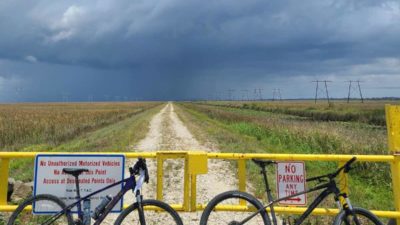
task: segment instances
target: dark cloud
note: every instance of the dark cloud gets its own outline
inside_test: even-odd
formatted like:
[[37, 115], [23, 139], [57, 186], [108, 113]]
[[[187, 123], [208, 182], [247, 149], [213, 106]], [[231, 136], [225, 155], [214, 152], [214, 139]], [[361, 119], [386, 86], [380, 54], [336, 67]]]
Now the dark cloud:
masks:
[[[42, 1], [4, 0], [0, 2], [0, 60], [0, 76], [7, 74], [30, 88], [33, 96], [51, 100], [59, 89], [75, 93], [77, 99], [86, 95], [93, 85], [97, 96], [113, 95], [140, 96], [144, 98], [171, 98], [206, 97], [211, 92], [216, 92], [220, 89], [262, 86], [267, 90], [281, 85], [290, 88], [288, 97], [309, 97], [309, 81], [316, 78], [336, 80], [363, 79], [373, 83], [400, 79], [400, 5], [399, 1], [313, 0], [300, 1], [291, 0], [209, 1], [155, 0], [141, 1], [122, 0], [117, 2], [109, 0], [81, 1]], [[303, 90], [289, 87], [293, 81], [303, 82]], [[372, 91], [368, 94], [372, 96], [393, 95], [387, 92]], [[8, 78], [1, 81], [3, 85], [8, 82], [8, 86], [17, 85]]]

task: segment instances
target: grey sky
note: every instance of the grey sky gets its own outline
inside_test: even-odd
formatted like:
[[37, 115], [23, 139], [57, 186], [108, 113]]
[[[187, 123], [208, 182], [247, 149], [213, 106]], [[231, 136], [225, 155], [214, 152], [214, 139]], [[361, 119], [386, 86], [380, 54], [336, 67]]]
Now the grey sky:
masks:
[[178, 99], [199, 98], [227, 94], [226, 89], [236, 89], [236, 96], [240, 97], [244, 89], [262, 88], [264, 97], [270, 99], [274, 88], [281, 88], [283, 97], [290, 98], [305, 98], [313, 96], [314, 84], [310, 81], [328, 79], [333, 81], [330, 86], [333, 97], [345, 97], [347, 93], [347, 80], [363, 80], [362, 86], [367, 97], [400, 96], [400, 1], [357, 0], [304, 0], [195, 1], [177, 0], [154, 0], [138, 1], [126, 0], [60, 1], [40, 0], [36, 1], [14, 0], [1, 0], [0, 5], [0, 101], [58, 101], [64, 98], [77, 101], [91, 99], [99, 100], [150, 99]]

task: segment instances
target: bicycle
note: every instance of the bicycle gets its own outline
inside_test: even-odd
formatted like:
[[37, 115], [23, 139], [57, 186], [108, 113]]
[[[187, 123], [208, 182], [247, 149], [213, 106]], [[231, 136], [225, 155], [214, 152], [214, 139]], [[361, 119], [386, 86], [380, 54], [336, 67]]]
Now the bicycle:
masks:
[[[271, 220], [266, 209], [269, 207], [273, 225], [277, 225], [277, 218], [275, 213], [274, 206], [278, 202], [290, 199], [300, 195], [321, 190], [322, 191], [299, 218], [295, 220], [295, 225], [300, 225], [325, 198], [332, 194], [340, 211], [336, 217], [333, 224], [338, 225], [346, 224], [347, 225], [353, 224], [360, 225], [368, 224], [383, 225], [376, 216], [369, 211], [365, 209], [353, 207], [346, 193], [341, 192], [337, 186], [335, 179], [341, 172], [348, 173], [351, 169], [350, 165], [356, 161], [355, 156], [335, 172], [328, 174], [307, 179], [306, 182], [318, 182], [315, 186], [305, 191], [301, 192], [282, 198], [274, 200], [268, 183], [266, 167], [277, 163], [275, 161], [269, 160], [252, 159], [253, 162], [261, 168], [265, 185], [267, 198], [269, 203], [265, 206], [255, 197], [245, 192], [235, 191], [228, 191], [220, 194], [213, 198], [207, 205], [201, 217], [200, 225], [210, 225], [214, 223], [231, 225], [254, 224], [260, 224], [271, 225]], [[247, 209], [252, 209], [256, 212], [242, 212], [240, 220], [236, 218], [240, 215], [240, 208], [230, 216], [221, 215], [214, 211], [218, 208], [223, 209], [228, 204], [237, 203], [238, 201], [247, 203], [242, 205]], [[340, 200], [341, 196], [344, 200], [341, 204]], [[220, 221], [223, 219], [227, 219], [227, 221]], [[221, 218], [215, 217], [220, 216]]]
[[[52, 224], [85, 225], [90, 225], [92, 216], [95, 220], [94, 225], [99, 225], [111, 211], [114, 207], [129, 190], [133, 190], [137, 201], [125, 209], [117, 218], [114, 224], [117, 225], [135, 222], [142, 225], [146, 225], [146, 220], [153, 219], [162, 220], [164, 224], [170, 224], [183, 225], [182, 220], [174, 209], [166, 203], [156, 200], [148, 199], [144, 200], [141, 191], [142, 186], [144, 182], [148, 183], [149, 179], [148, 171], [145, 159], [139, 158], [135, 165], [129, 168], [130, 176], [127, 178], [105, 187], [81, 198], [80, 194], [79, 175], [84, 172], [88, 172], [88, 169], [80, 168], [64, 168], [62, 172], [74, 176], [76, 187], [76, 201], [68, 206], [56, 196], [46, 194], [36, 195], [22, 202], [12, 214], [7, 225], [16, 225], [21, 224], [28, 225], [35, 224], [48, 225]], [[85, 206], [91, 197], [108, 189], [120, 184], [124, 184], [122, 188], [114, 197], [109, 196], [103, 199], [93, 214]], [[31, 204], [33, 212], [36, 206], [40, 207], [40, 210], [51, 211], [56, 211], [55, 213], [47, 214], [29, 212]], [[76, 206], [77, 210], [77, 218], [74, 222], [72, 215], [72, 209]], [[139, 175], [137, 182], [135, 175]], [[147, 211], [147, 207], [152, 208]]]

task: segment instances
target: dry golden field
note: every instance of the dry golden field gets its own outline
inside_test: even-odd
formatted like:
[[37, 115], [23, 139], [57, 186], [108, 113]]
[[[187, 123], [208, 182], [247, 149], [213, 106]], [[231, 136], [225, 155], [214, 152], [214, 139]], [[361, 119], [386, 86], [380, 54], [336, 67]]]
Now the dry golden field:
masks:
[[123, 102], [119, 103], [66, 103], [4, 104], [0, 105], [0, 149], [5, 150], [14, 150], [28, 145], [45, 143], [54, 145], [73, 138], [83, 133], [118, 121], [145, 110], [159, 104], [155, 102]]

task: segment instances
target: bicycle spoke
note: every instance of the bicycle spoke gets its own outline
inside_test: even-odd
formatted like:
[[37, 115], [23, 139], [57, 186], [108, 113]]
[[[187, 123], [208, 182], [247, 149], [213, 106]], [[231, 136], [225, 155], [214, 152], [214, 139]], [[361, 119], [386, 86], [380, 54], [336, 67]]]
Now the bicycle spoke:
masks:
[[[60, 210], [65, 206], [59, 204], [63, 204], [53, 197], [49, 196], [38, 196], [37, 198], [35, 197], [24, 202], [12, 215], [8, 224], [17, 225], [69, 225], [69, 220], [67, 214], [56, 214]], [[35, 214], [30, 210], [31, 204], [35, 206]]]
[[[151, 207], [155, 207], [155, 211], [151, 210], [144, 210], [144, 216], [146, 223], [146, 225], [157, 225], [161, 224], [166, 225], [172, 225], [176, 224], [176, 223], [173, 217], [162, 209], [155, 206]], [[121, 223], [121, 225], [131, 225], [133, 224], [140, 225], [139, 214], [137, 210], [133, 212], [128, 214]]]
[[354, 217], [353, 215], [348, 215], [346, 219], [348, 221], [344, 221], [340, 224], [345, 225], [375, 225], [375, 223], [368, 218], [362, 215], [358, 214]]

